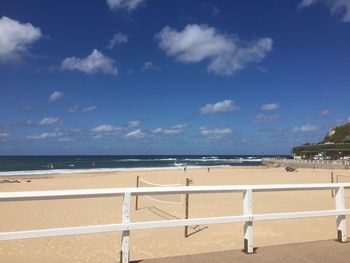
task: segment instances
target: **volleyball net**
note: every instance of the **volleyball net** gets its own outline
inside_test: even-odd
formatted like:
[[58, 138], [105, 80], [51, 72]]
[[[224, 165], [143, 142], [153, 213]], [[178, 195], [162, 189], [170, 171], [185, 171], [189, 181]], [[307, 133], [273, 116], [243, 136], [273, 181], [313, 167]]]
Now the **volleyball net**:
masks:
[[[135, 209], [138, 210], [146, 208], [150, 211], [160, 216], [165, 219], [178, 219], [182, 218], [189, 219], [189, 194], [187, 193], [185, 194], [176, 194], [148, 195], [136, 196], [136, 200]], [[192, 179], [187, 178], [184, 184], [176, 183], [178, 184], [163, 184], [151, 182], [137, 176], [136, 187], [171, 187], [188, 186], [193, 183]], [[184, 226], [185, 234], [184, 234], [186, 238], [195, 233], [205, 229], [198, 226]], [[141, 209], [140, 202], [141, 201], [140, 197], [148, 199], [151, 202], [142, 202], [143, 206]], [[181, 216], [175, 216], [174, 214], [175, 210], [180, 211]], [[164, 204], [166, 208], [160, 209], [161, 204]], [[170, 209], [174, 209], [170, 212], [165, 211]], [[180, 207], [176, 209], [173, 205]], [[190, 234], [190, 228], [193, 231]], [[180, 208], [181, 205], [184, 208]]]
[[[184, 205], [185, 203], [185, 195], [181, 194], [170, 194], [168, 195], [144, 195], [143, 197], [147, 198], [153, 201], [161, 203], [177, 205]], [[162, 184], [150, 182], [142, 178], [138, 177], [137, 178], [137, 187], [174, 187], [183, 186], [180, 184]], [[138, 208], [138, 206], [136, 206], [136, 211]]]

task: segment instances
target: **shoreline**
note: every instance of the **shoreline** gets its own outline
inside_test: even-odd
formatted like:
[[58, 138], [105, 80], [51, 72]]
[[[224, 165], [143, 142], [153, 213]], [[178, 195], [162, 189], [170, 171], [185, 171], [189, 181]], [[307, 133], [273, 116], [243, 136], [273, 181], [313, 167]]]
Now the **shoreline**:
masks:
[[[123, 172], [134, 171], [132, 172], [144, 171], [179, 170], [184, 170], [185, 166], [177, 166], [173, 167], [146, 167], [124, 168], [98, 168], [76, 169], [63, 169], [41, 170], [34, 170], [12, 171], [0, 171], [0, 178], [9, 178], [31, 176], [49, 176], [71, 174], [83, 174], [104, 173]], [[259, 163], [258, 165], [237, 165], [233, 166], [229, 165], [204, 166], [186, 166], [186, 169], [204, 169], [211, 168], [209, 169], [228, 168], [243, 168], [266, 167]]]

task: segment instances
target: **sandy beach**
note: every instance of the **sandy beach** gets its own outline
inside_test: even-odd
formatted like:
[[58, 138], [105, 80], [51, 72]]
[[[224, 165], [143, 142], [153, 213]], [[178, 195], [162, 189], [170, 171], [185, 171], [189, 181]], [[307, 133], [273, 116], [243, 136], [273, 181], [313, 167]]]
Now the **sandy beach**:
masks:
[[[20, 181], [20, 183], [0, 183], [0, 192], [63, 189], [111, 188], [112, 187], [135, 187], [137, 175], [148, 181], [160, 184], [185, 184], [186, 178], [193, 178], [193, 185], [273, 184], [296, 183], [329, 183], [331, 170], [323, 169], [300, 169], [296, 172], [288, 173], [282, 168], [250, 167], [234, 167], [230, 168], [212, 168], [209, 173], [206, 169], [190, 169], [185, 173], [182, 169], [164, 170], [132, 171], [86, 174], [66, 174], [43, 176], [0, 178]], [[114, 223], [121, 222], [121, 197], [82, 199], [9, 202], [0, 202], [0, 232], [11, 231]], [[63, 262], [67, 263], [86, 262], [97, 262], [110, 263], [119, 261], [120, 233], [99, 234], [33, 239], [14, 241], [0, 241], [0, 262], [5, 263]], [[243, 248], [243, 223], [202, 226], [190, 230], [190, 237], [184, 238], [184, 228], [131, 231], [131, 259], [136, 260]], [[336, 238], [335, 217], [262, 222], [254, 223], [254, 246], [258, 247], [281, 244], [331, 239]], [[319, 191], [259, 193], [253, 195], [253, 212], [258, 213], [334, 209], [335, 203], [330, 191]], [[200, 195], [190, 195], [189, 217], [197, 217], [238, 215], [242, 213], [242, 194], [202, 194]], [[179, 204], [167, 204], [152, 201], [142, 196], [139, 201], [139, 210], [132, 209], [132, 221], [161, 220], [184, 218], [184, 206]], [[335, 175], [345, 175], [349, 177], [342, 177], [342, 182], [350, 182], [350, 174], [350, 170], [332, 170]], [[346, 206], [350, 205], [350, 192], [346, 192]], [[350, 223], [347, 230], [350, 232]]]

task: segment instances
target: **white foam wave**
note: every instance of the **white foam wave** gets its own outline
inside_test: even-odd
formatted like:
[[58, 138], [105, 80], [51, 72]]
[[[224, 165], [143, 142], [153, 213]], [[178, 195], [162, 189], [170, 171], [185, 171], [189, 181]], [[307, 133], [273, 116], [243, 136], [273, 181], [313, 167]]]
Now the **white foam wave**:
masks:
[[123, 159], [113, 160], [116, 162], [140, 162], [157, 161], [176, 161], [176, 158], [162, 158], [158, 159]]
[[[65, 174], [88, 173], [110, 172], [125, 171], [137, 171], [160, 170], [167, 170], [182, 169], [185, 167], [183, 166], [175, 166], [171, 167], [158, 167], [136, 168], [104, 168], [82, 169], [58, 169], [46, 170], [16, 171], [12, 171], [0, 172], [0, 177], [11, 176], [27, 176], [46, 175]], [[192, 169], [207, 168], [207, 166], [187, 166], [187, 169]], [[209, 166], [212, 167], [227, 167], [230, 165], [218, 165], [216, 166]]]

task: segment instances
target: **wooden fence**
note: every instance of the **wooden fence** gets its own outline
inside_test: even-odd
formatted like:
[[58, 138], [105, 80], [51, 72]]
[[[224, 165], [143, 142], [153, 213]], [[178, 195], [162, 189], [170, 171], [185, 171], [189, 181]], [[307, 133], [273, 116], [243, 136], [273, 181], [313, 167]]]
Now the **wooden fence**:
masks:
[[[253, 222], [258, 221], [292, 219], [332, 216], [336, 216], [337, 234], [337, 240], [341, 242], [347, 242], [346, 229], [346, 215], [350, 214], [350, 209], [345, 208], [345, 197], [344, 193], [345, 189], [350, 189], [350, 183], [336, 184], [301, 184], [245, 185], [211, 186], [157, 187], [129, 188], [90, 189], [78, 190], [37, 191], [19, 192], [0, 192], [0, 202], [31, 200], [64, 199], [75, 198], [87, 198], [104, 197], [123, 196], [123, 202], [122, 223], [62, 228], [7, 232], [0, 233], [0, 240], [10, 240], [71, 235], [87, 234], [107, 232], [122, 231], [121, 254], [121, 262], [125, 263], [129, 262], [130, 230], [179, 227], [198, 225], [218, 224], [240, 222], [244, 222], [244, 248], [247, 253], [253, 253]], [[199, 218], [180, 219], [161, 221], [130, 222], [131, 206], [131, 196], [177, 194], [200, 194], [223, 193], [231, 193], [240, 191], [243, 195], [243, 214], [230, 216]], [[335, 190], [335, 209], [331, 210], [292, 212], [257, 214], [253, 214], [253, 193], [258, 192], [289, 191], [302, 191], [313, 191], [318, 190]]]

